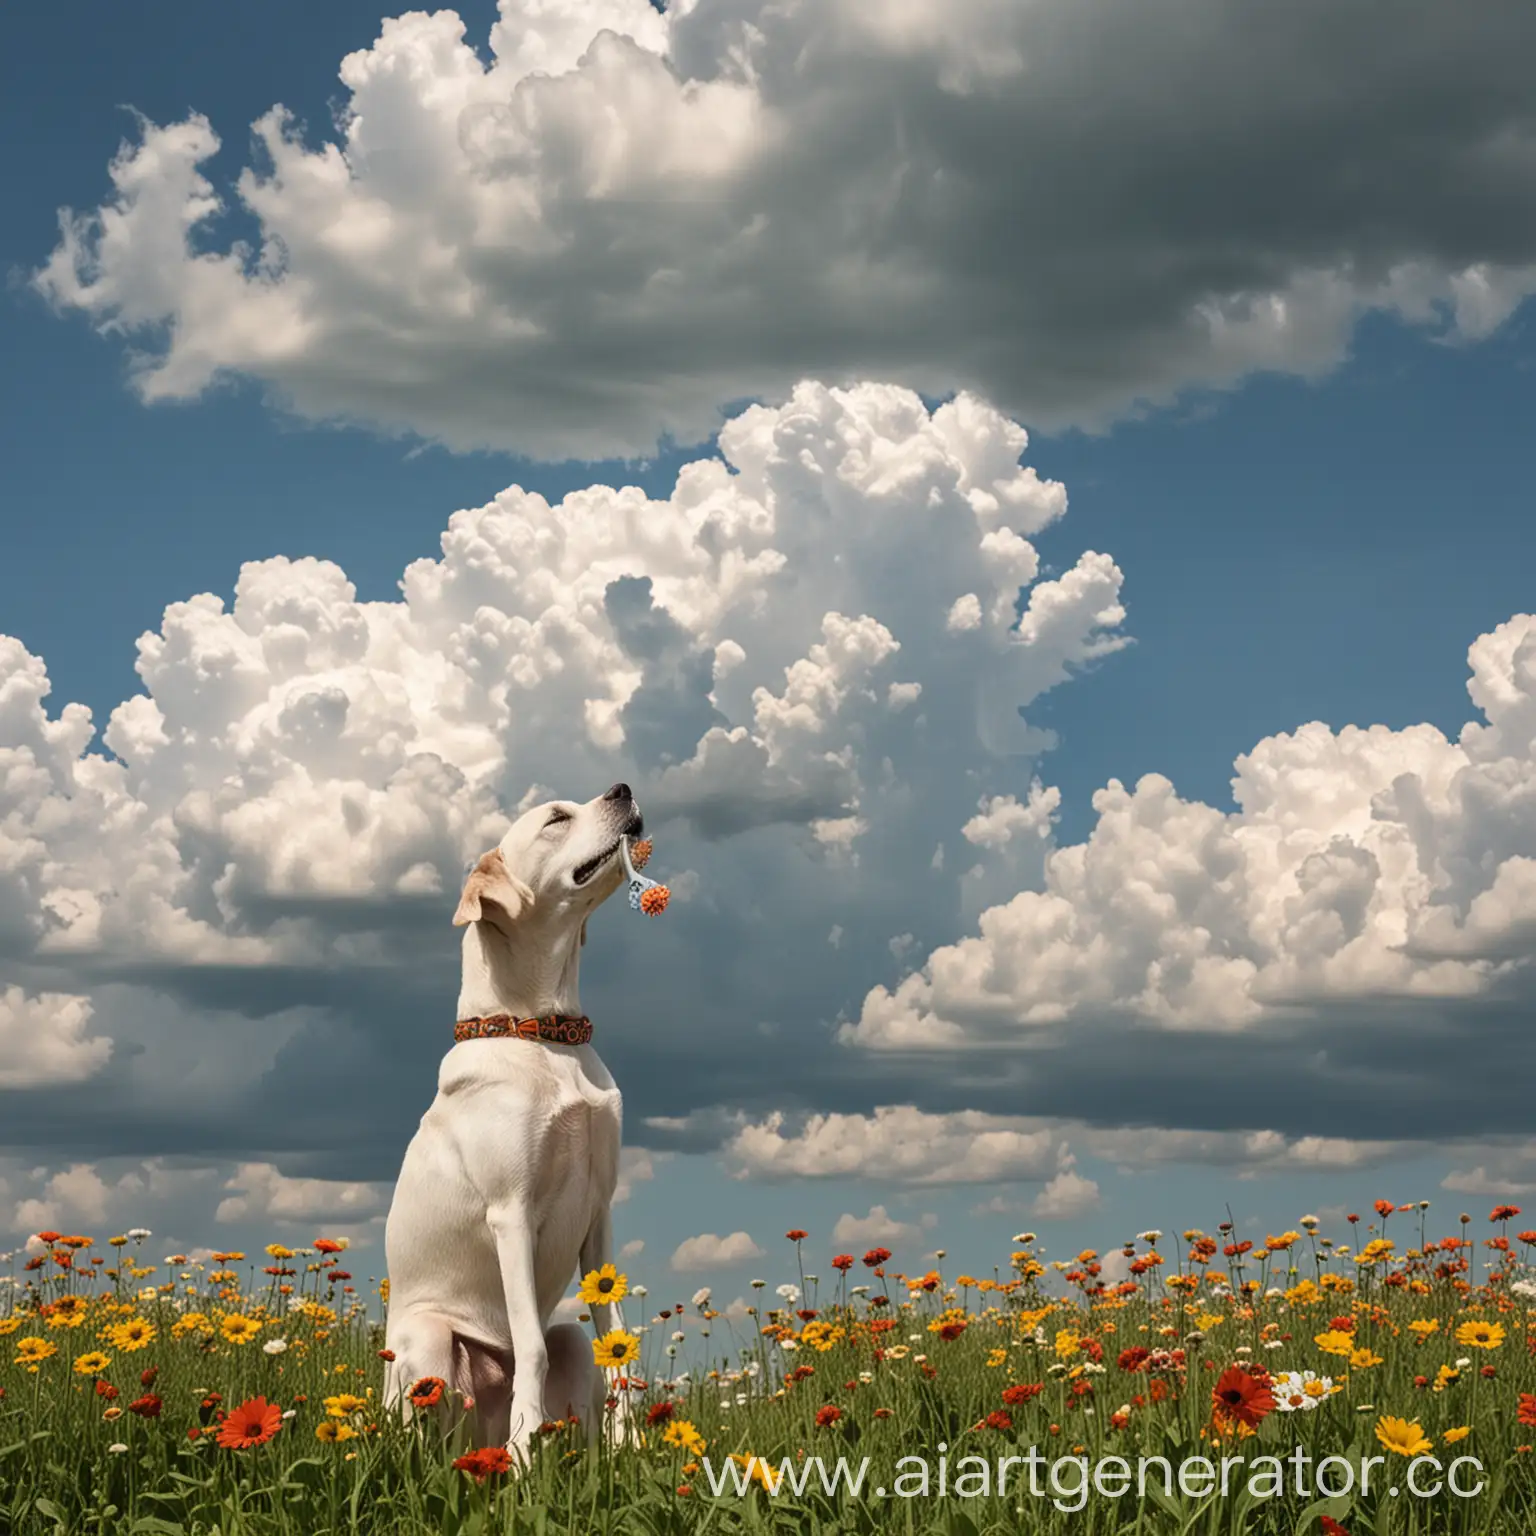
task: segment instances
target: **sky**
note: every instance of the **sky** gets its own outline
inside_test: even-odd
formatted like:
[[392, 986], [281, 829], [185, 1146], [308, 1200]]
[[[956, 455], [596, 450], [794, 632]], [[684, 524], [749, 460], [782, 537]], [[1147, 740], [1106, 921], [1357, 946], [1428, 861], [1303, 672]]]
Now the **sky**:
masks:
[[97, 1234], [148, 1226], [170, 1253], [344, 1234], [377, 1274], [392, 1177], [432, 1090], [458, 987], [452, 910], [463, 871], [525, 803], [633, 783], [675, 902], [655, 923], [605, 909], [583, 957], [582, 1002], [627, 1106], [618, 1238], [633, 1279], [732, 1296], [790, 1271], [785, 1229], [807, 1229], [809, 1258], [876, 1244], [986, 1273], [1028, 1229], [1056, 1256], [1232, 1218], [1253, 1236], [1391, 1200], [1430, 1199], [1432, 1220], [1536, 1192], [1528, 1021], [1536, 930], [1536, 518], [1531, 517], [1536, 15], [1516, 3], [1237, 10], [1212, 0], [762, 5], [759, 0], [514, 0], [391, 17], [366, 4], [84, 4], [66, 48], [39, 10], [0, 21], [0, 122], [17, 153], [0, 168], [0, 461], [0, 1252], [47, 1225]]

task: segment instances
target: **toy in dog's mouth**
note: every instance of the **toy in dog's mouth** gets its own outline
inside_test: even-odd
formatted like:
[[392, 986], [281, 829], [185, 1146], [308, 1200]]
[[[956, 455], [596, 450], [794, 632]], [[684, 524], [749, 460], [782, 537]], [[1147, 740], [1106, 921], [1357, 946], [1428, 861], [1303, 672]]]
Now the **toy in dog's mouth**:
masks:
[[628, 900], [631, 908], [651, 916], [658, 915], [666, 909], [670, 898], [668, 887], [637, 873], [648, 862], [652, 849], [649, 839], [633, 843], [629, 835], [621, 839], [620, 850], [629, 880]]

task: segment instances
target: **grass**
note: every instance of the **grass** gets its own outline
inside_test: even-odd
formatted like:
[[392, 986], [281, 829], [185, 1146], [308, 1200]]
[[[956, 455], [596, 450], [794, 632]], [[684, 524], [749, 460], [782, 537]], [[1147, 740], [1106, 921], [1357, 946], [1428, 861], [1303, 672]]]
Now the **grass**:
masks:
[[[571, 1425], [547, 1425], [520, 1476], [487, 1469], [458, 1414], [446, 1431], [428, 1416], [406, 1424], [380, 1407], [387, 1284], [355, 1283], [340, 1245], [319, 1240], [309, 1249], [147, 1262], [142, 1240], [40, 1234], [0, 1296], [0, 1533], [297, 1536], [720, 1531], [1177, 1533], [1412, 1532], [1525, 1533], [1536, 1527], [1536, 1284], [1523, 1278], [1536, 1232], [1509, 1234], [1514, 1207], [1494, 1211], [1491, 1236], [1474, 1237], [1467, 1217], [1432, 1241], [1424, 1207], [1383, 1203], [1332, 1242], [1313, 1223], [1247, 1247], [1231, 1233], [1144, 1234], [1121, 1249], [1048, 1264], [1031, 1237], [988, 1274], [900, 1273], [884, 1251], [828, 1257], [826, 1278], [806, 1274], [806, 1235], [790, 1233], [795, 1270], [782, 1288], [754, 1282], [751, 1307], [722, 1315], [705, 1295], [658, 1309], [636, 1285], [625, 1298], [641, 1358], [609, 1374], [638, 1431], [632, 1443], [584, 1445]], [[1074, 1497], [1077, 1469], [1036, 1470], [1038, 1496], [1019, 1463], [1000, 1494], [996, 1464], [1034, 1448], [1042, 1458], [1164, 1457], [1174, 1470], [1191, 1457], [1245, 1457], [1224, 1498], [1152, 1479], [1147, 1495]], [[1286, 1492], [1259, 1457], [1292, 1459], [1298, 1451], [1356, 1469], [1352, 1493]], [[1477, 1498], [1391, 1496], [1415, 1455], [1477, 1458], [1460, 1476]], [[861, 1487], [823, 1488], [839, 1456]], [[1359, 1467], [1379, 1457], [1369, 1493], [1359, 1493]], [[805, 1486], [768, 1493], [781, 1468]], [[227, 1444], [249, 1419], [248, 1444]]]

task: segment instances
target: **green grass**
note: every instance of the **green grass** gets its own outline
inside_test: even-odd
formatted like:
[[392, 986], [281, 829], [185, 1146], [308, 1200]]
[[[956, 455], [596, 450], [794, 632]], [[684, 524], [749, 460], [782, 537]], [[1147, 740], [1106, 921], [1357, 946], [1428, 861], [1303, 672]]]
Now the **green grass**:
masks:
[[[462, 1418], [447, 1432], [423, 1417], [407, 1425], [380, 1410], [384, 1300], [344, 1272], [345, 1255], [279, 1254], [268, 1267], [243, 1259], [165, 1267], [137, 1263], [133, 1244], [105, 1252], [62, 1241], [0, 1295], [0, 1533], [183, 1533], [187, 1536], [427, 1536], [488, 1532], [860, 1532], [1285, 1533], [1325, 1529], [1324, 1516], [1349, 1532], [1526, 1533], [1536, 1528], [1535, 1429], [1520, 1422], [1522, 1394], [1536, 1394], [1533, 1314], [1505, 1218], [1487, 1245], [1457, 1230], [1448, 1246], [1429, 1243], [1418, 1212], [1384, 1218], [1391, 1247], [1336, 1248], [1310, 1228], [1281, 1249], [1229, 1255], [1194, 1237], [1130, 1245], [1132, 1276], [1106, 1290], [1098, 1256], [1050, 1267], [1027, 1244], [981, 1281], [959, 1274], [912, 1277], [862, 1261], [820, 1283], [803, 1272], [804, 1244], [793, 1244], [795, 1299], [758, 1288], [750, 1314], [728, 1317], [696, 1305], [658, 1310], [640, 1293], [624, 1300], [641, 1337], [640, 1387], [627, 1392], [640, 1439], [586, 1446], [569, 1426], [550, 1426], [521, 1475], [478, 1478], [452, 1464], [472, 1447]], [[1180, 1492], [1073, 1499], [1076, 1474], [1035, 1496], [1019, 1463], [1001, 1496], [995, 1482], [998, 1459], [1029, 1453], [1052, 1458], [1245, 1457], [1226, 1498]], [[1415, 1424], [1436, 1458], [1477, 1457], [1485, 1489], [1474, 1499], [1391, 1497], [1410, 1460], [1385, 1448], [1378, 1431], [1387, 1414]], [[1213, 1387], [1232, 1368], [1326, 1374], [1335, 1387], [1306, 1412], [1254, 1404], [1252, 1434], [1215, 1418]], [[1369, 1495], [1260, 1497], [1246, 1490], [1257, 1457], [1291, 1458], [1297, 1449], [1355, 1466], [1378, 1456]], [[846, 1458], [862, 1489], [825, 1491], [814, 1468], [803, 1491], [710, 1492], [731, 1453], [804, 1470], [807, 1458]], [[287, 1415], [271, 1440], [243, 1450], [218, 1444], [219, 1414], [260, 1395]], [[671, 1334], [682, 1327], [693, 1382], [669, 1392]], [[1126, 1350], [1185, 1351], [1151, 1373]], [[916, 1457], [928, 1459], [927, 1493], [920, 1488]]]

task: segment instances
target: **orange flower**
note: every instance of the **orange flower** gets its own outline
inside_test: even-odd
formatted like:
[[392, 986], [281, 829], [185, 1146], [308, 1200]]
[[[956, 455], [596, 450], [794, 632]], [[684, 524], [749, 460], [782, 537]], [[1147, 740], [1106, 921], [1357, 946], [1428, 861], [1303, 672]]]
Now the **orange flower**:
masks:
[[219, 1431], [218, 1444], [226, 1448], [245, 1449], [266, 1443], [276, 1435], [281, 1425], [281, 1411], [278, 1405], [270, 1402], [264, 1397], [256, 1397], [243, 1402], [226, 1417]]
[[426, 1409], [436, 1406], [441, 1400], [447, 1383], [442, 1379], [434, 1376], [426, 1376], [416, 1381], [410, 1389], [409, 1398], [412, 1406], [418, 1409]]
[[1523, 1392], [1520, 1396], [1517, 1414], [1518, 1422], [1527, 1426], [1536, 1426], [1536, 1395]]
[[636, 871], [643, 870], [653, 851], [653, 845], [651, 839], [645, 839], [632, 844], [629, 851], [632, 865]]
[[1237, 1367], [1231, 1367], [1225, 1371], [1217, 1381], [1212, 1394], [1215, 1416], [1219, 1419], [1253, 1428], [1274, 1409], [1275, 1403], [1267, 1382], [1261, 1380]]
[[510, 1454], [504, 1446], [493, 1446], [472, 1451], [454, 1460], [453, 1467], [473, 1476], [477, 1482], [484, 1483], [489, 1476], [506, 1474], [511, 1468]]
[[646, 915], [659, 915], [666, 910], [670, 897], [669, 887], [662, 885], [655, 885], [642, 892], [640, 899], [640, 910]]

